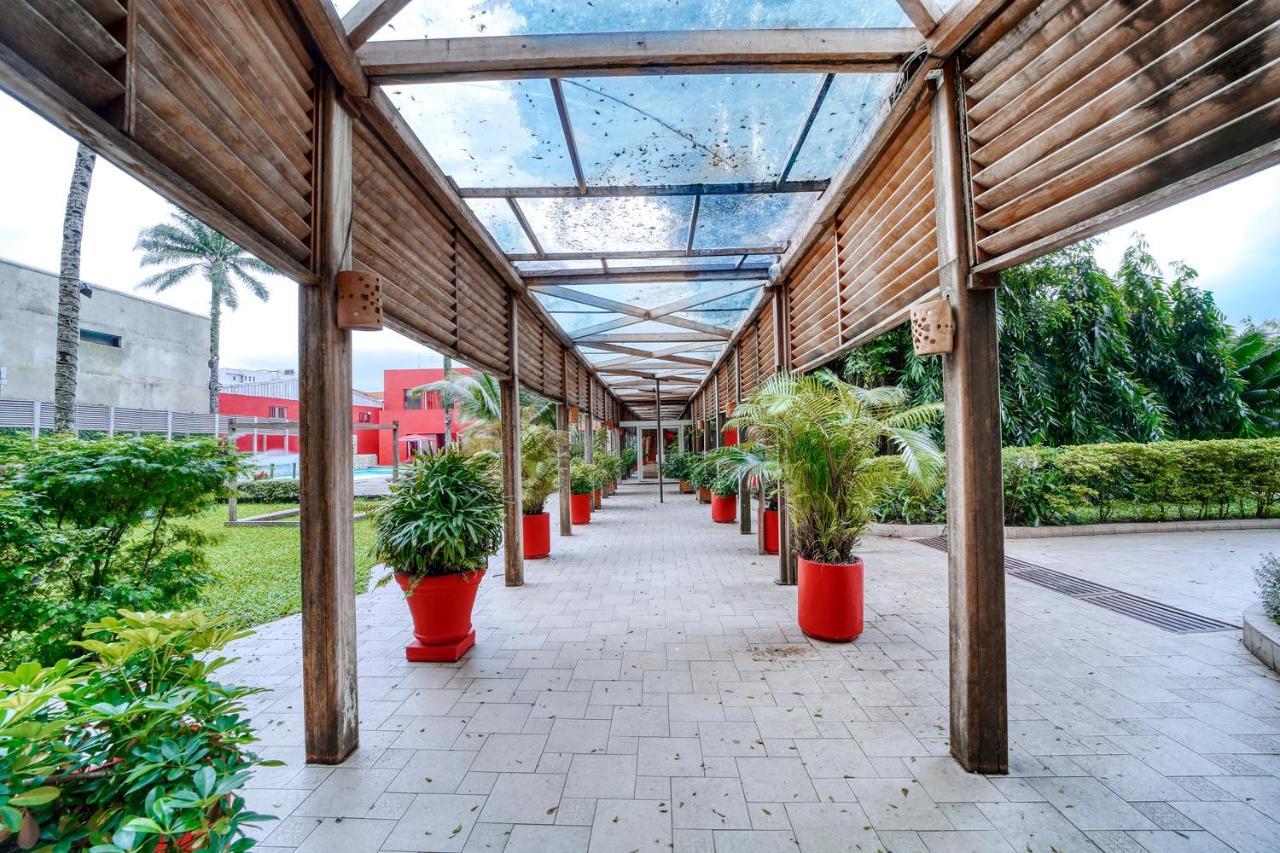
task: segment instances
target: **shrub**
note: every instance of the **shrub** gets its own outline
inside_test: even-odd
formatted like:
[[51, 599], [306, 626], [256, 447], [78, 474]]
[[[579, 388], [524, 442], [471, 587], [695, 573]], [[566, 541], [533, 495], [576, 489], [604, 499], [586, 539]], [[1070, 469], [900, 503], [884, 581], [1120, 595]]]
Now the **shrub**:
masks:
[[739, 483], [739, 476], [736, 471], [726, 466], [721, 466], [716, 472], [711, 487], [713, 494], [719, 497], [732, 497], [738, 495]]
[[606, 483], [614, 482], [621, 479], [623, 474], [623, 462], [620, 456], [608, 451], [600, 450], [595, 452], [595, 463], [603, 472]]
[[5, 594], [7, 616], [0, 640], [0, 664], [34, 659], [47, 664], [69, 655], [84, 626], [122, 607], [134, 610], [167, 609], [195, 600], [201, 586], [212, 580], [203, 552], [208, 539], [195, 529], [176, 523], [203, 510], [225, 493], [225, 484], [236, 475], [239, 462], [229, 450], [209, 439], [168, 440], [157, 436], [121, 436], [84, 440], [64, 434], [29, 442], [0, 444], [0, 592]]
[[545, 502], [558, 487], [559, 465], [559, 450], [567, 444], [567, 435], [543, 425], [534, 423], [524, 427], [521, 439], [521, 468], [522, 512], [526, 515], [537, 515], [544, 512]]
[[297, 503], [300, 499], [298, 479], [265, 479], [239, 483], [236, 488], [237, 500], [242, 503]]
[[395, 571], [418, 578], [471, 572], [484, 566], [486, 561], [501, 546], [504, 514], [504, 495], [491, 454], [468, 455], [455, 446], [435, 453], [420, 454], [401, 473], [401, 479], [391, 486], [390, 494], [373, 513], [375, 532], [374, 555]]
[[1280, 557], [1274, 554], [1263, 555], [1261, 562], [1255, 569], [1255, 579], [1258, 584], [1264, 610], [1273, 620], [1280, 622]]
[[636, 467], [637, 453], [635, 446], [627, 446], [622, 449], [621, 455], [624, 467], [624, 473], [628, 473]]
[[212, 655], [231, 641], [248, 635], [207, 619], [197, 612], [155, 614], [125, 611], [85, 627], [82, 645], [92, 656], [43, 667], [34, 661], [0, 674], [0, 848], [15, 840], [20, 849], [120, 853], [137, 850], [153, 851], [161, 841], [169, 850], [190, 849], [193, 840], [207, 850], [247, 850], [242, 829], [265, 818], [247, 811], [238, 791], [246, 782], [254, 765], [267, 764], [245, 748], [256, 739], [244, 715], [244, 699], [260, 690], [221, 684], [213, 677], [232, 660]]
[[599, 474], [595, 465], [586, 463], [576, 459], [571, 462], [570, 479], [570, 493], [576, 495], [589, 494], [596, 488], [596, 484]]
[[662, 472], [665, 478], [677, 481], [689, 481], [691, 467], [697, 455], [685, 452], [677, 452], [666, 455], [662, 467]]

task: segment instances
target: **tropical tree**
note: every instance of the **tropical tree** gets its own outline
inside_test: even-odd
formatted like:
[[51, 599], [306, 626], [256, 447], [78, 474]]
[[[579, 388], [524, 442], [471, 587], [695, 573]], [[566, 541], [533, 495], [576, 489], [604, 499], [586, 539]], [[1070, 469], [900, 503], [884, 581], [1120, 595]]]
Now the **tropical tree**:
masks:
[[96, 156], [93, 150], [81, 144], [77, 149], [65, 207], [60, 261], [54, 392], [55, 413], [54, 424], [55, 431], [70, 431], [75, 429], [75, 417], [80, 326], [80, 303], [82, 292], [87, 291], [80, 279], [81, 253], [85, 215]]
[[1280, 434], [1280, 333], [1274, 322], [1261, 326], [1247, 324], [1231, 341], [1231, 360], [1242, 383], [1241, 399], [1245, 409], [1242, 432], [1250, 436], [1272, 436]]
[[144, 279], [138, 286], [162, 292], [194, 276], [202, 277], [210, 286], [209, 406], [211, 414], [218, 411], [218, 374], [221, 313], [223, 307], [233, 311], [239, 306], [238, 286], [242, 285], [260, 300], [267, 301], [270, 292], [258, 276], [276, 272], [271, 266], [253, 256], [223, 235], [186, 213], [174, 213], [171, 221], [146, 228], [140, 234], [135, 248], [144, 251], [142, 266], [162, 266], [166, 268]]
[[[443, 379], [410, 390], [416, 393], [433, 392], [439, 393], [447, 415], [456, 406], [460, 418], [469, 424], [463, 429], [474, 447], [495, 447], [498, 443], [497, 427], [501, 420], [501, 386], [498, 379], [482, 372], [477, 374], [454, 373]], [[520, 396], [522, 423], [527, 424], [539, 423], [555, 429], [555, 405], [522, 389]]]
[[[444, 432], [446, 447], [453, 442], [453, 413], [455, 402], [447, 391], [442, 391], [441, 396], [444, 409]], [[443, 380], [449, 380], [452, 375], [452, 358], [446, 355], [443, 359]]]

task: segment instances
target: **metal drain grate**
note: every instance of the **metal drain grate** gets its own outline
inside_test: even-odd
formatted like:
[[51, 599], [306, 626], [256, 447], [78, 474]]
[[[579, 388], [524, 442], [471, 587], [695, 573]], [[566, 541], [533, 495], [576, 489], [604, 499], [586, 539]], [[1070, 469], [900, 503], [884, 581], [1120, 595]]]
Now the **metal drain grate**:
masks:
[[[1239, 629], [1236, 625], [1186, 611], [1155, 601], [1012, 557], [1005, 557], [1005, 571], [1011, 575], [1078, 600], [1090, 603], [1174, 633], [1204, 633]], [[946, 536], [914, 540], [918, 543], [943, 551], [948, 551]]]

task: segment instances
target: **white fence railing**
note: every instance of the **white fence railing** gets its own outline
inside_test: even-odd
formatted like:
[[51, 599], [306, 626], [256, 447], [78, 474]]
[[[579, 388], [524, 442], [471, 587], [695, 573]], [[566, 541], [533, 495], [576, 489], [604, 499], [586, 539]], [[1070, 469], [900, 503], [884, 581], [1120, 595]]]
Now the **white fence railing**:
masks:
[[[228, 416], [208, 414], [109, 406], [79, 405], [76, 411], [76, 431], [108, 433], [161, 433], [171, 437], [175, 435], [225, 435]], [[52, 403], [37, 401], [0, 399], [0, 429], [21, 429], [37, 436], [42, 432], [52, 430], [54, 425], [54, 407]], [[252, 419], [236, 416], [243, 421]]]

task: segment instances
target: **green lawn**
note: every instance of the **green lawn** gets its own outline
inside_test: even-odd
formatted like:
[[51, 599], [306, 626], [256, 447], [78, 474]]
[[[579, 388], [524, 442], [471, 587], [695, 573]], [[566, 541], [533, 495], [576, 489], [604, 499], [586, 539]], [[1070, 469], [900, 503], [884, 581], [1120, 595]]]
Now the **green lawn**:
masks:
[[[252, 626], [297, 612], [301, 609], [299, 527], [225, 527], [226, 505], [219, 504], [190, 520], [189, 525], [217, 538], [207, 553], [212, 568], [219, 580], [204, 589], [196, 606], [211, 616], [227, 616], [237, 625]], [[374, 560], [370, 554], [373, 538], [371, 522], [366, 519], [355, 523], [356, 592], [363, 592], [367, 589]], [[240, 504], [238, 514], [241, 519], [290, 507], [284, 504]], [[357, 501], [357, 511], [369, 509], [366, 503]]]

